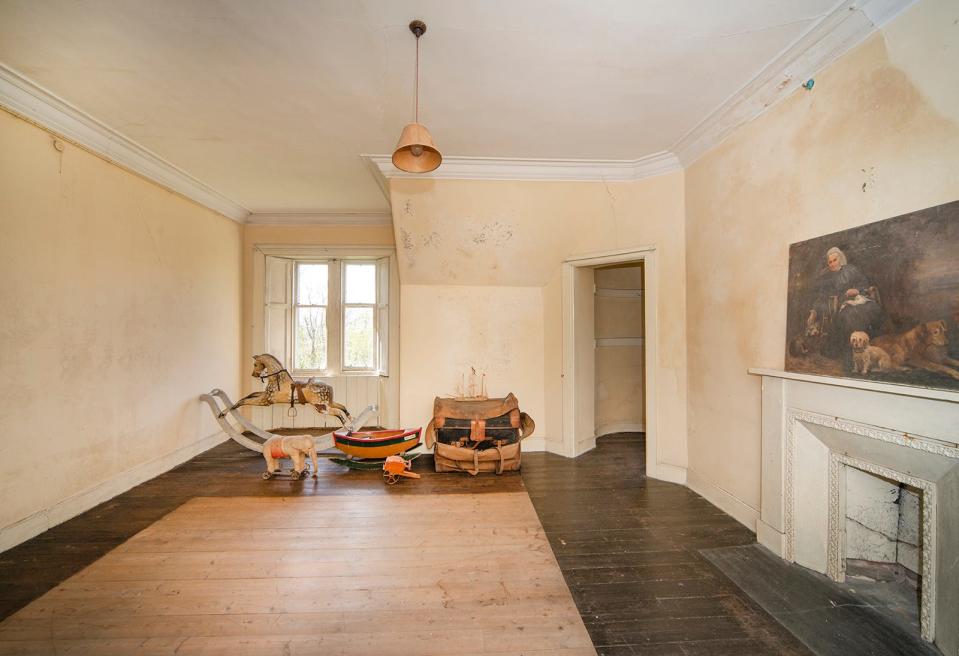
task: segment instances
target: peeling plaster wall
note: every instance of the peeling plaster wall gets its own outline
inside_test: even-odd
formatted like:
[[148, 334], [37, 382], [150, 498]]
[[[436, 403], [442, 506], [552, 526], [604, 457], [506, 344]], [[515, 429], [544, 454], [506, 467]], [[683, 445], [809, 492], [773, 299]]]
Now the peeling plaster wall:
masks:
[[[208, 409], [196, 397], [215, 386], [236, 394], [239, 381], [237, 358], [240, 346], [240, 225], [70, 144], [58, 153], [50, 133], [0, 110], [0, 230], [5, 248], [0, 264], [0, 299], [5, 310], [0, 325], [0, 377], [7, 387], [0, 404], [0, 528], [27, 519], [8, 534], [23, 539], [46, 527], [48, 511], [64, 501], [70, 509], [104, 489], [117, 493], [115, 479], [135, 484], [130, 471], [175, 453], [220, 432]], [[48, 521], [65, 520], [62, 510]]]
[[959, 3], [947, 0], [923, 0], [816, 77], [813, 91], [800, 90], [742, 129], [687, 169], [686, 205], [689, 390], [689, 462], [691, 474], [706, 485], [722, 489], [756, 510], [760, 502], [760, 379], [746, 374], [748, 367], [783, 368], [788, 244], [958, 199], [959, 194]]
[[[505, 340], [511, 357], [487, 378], [493, 394], [513, 390], [537, 422], [537, 435], [559, 442], [562, 434], [562, 261], [570, 256], [655, 244], [660, 268], [660, 340], [657, 370], [659, 385], [660, 461], [685, 467], [686, 381], [684, 219], [684, 177], [682, 171], [640, 181], [615, 183], [391, 179], [393, 218], [402, 289], [401, 423], [419, 424], [430, 418], [433, 396], [453, 392], [462, 370], [457, 363], [482, 362], [490, 356], [478, 346], [490, 344], [472, 331], [493, 327]], [[520, 395], [519, 381], [528, 381], [529, 392]], [[451, 285], [463, 291], [460, 297], [448, 293]], [[529, 293], [534, 288], [542, 299], [535, 303]]]

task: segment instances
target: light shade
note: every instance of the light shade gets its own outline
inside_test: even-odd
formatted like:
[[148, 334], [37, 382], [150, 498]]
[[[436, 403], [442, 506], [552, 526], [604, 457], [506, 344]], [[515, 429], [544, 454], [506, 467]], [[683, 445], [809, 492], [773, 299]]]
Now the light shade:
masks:
[[428, 130], [424, 125], [417, 123], [411, 123], [405, 126], [392, 157], [393, 164], [400, 170], [413, 173], [423, 173], [432, 171], [439, 167], [442, 161], [442, 155], [436, 148]]

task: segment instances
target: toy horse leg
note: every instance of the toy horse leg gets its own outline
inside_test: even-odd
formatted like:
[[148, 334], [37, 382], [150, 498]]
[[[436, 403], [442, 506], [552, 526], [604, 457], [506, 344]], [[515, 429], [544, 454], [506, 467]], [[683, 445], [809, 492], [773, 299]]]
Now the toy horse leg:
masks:
[[269, 405], [269, 403], [264, 401], [264, 392], [260, 391], [258, 392], [254, 392], [240, 399], [231, 406], [231, 407], [220, 412], [218, 416], [223, 418], [227, 413], [244, 405]]
[[348, 410], [345, 405], [331, 401], [329, 405], [332, 408], [340, 410], [345, 415], [348, 420], [351, 416]]
[[350, 417], [349, 413], [344, 411], [337, 408], [330, 408], [327, 413], [337, 418], [341, 423], [341, 425], [345, 425], [349, 421]]
[[317, 477], [318, 469], [317, 453], [315, 445], [310, 447], [308, 453], [312, 461], [313, 467], [313, 474], [314, 478]]

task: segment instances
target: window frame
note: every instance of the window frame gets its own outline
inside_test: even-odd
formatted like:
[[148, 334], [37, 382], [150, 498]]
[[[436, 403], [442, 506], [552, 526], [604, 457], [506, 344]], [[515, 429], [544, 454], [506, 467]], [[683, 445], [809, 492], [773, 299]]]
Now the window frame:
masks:
[[[253, 309], [249, 356], [261, 353], [272, 353], [290, 368], [291, 374], [298, 378], [313, 377], [330, 380], [337, 377], [375, 377], [380, 379], [385, 394], [396, 403], [398, 390], [391, 374], [399, 365], [398, 340], [400, 295], [399, 291], [396, 249], [392, 246], [340, 245], [334, 246], [300, 245], [260, 242], [252, 245], [252, 301]], [[326, 371], [293, 370], [292, 365], [293, 288], [294, 266], [295, 261], [330, 262], [356, 260], [377, 262], [380, 276], [377, 282], [377, 316], [380, 324], [376, 327], [377, 342], [377, 370], [344, 371], [329, 356]], [[334, 322], [328, 317], [330, 330], [339, 329], [338, 322]], [[328, 338], [339, 343], [340, 335], [331, 333]], [[333, 266], [330, 275], [338, 275], [340, 267]], [[329, 303], [337, 302], [339, 297], [335, 295], [328, 298]], [[283, 285], [270, 281], [283, 280]], [[340, 351], [342, 347], [330, 351]]]
[[[300, 258], [292, 258], [292, 265], [290, 269], [291, 280], [288, 287], [290, 291], [290, 317], [288, 353], [286, 357], [291, 375], [326, 376], [334, 369], [332, 365], [334, 356], [330, 347], [335, 329], [331, 320], [331, 314], [335, 317], [335, 312], [331, 313], [331, 306], [335, 305], [333, 291], [334, 264], [336, 260], [326, 259]], [[297, 319], [298, 309], [323, 307], [325, 316], [326, 338], [326, 369], [301, 369], [296, 367], [296, 347]], [[298, 270], [301, 265], [327, 265], [327, 305], [315, 305], [299, 304], [298, 299]]]
[[[379, 266], [377, 258], [349, 258], [340, 260], [339, 272], [340, 282], [339, 324], [340, 336], [339, 370], [340, 374], [361, 374], [372, 375], [383, 369], [380, 359], [379, 345], [380, 341], [379, 331], [380, 329], [377, 302], [381, 294], [380, 285]], [[348, 308], [372, 308], [373, 352], [374, 361], [372, 367], [350, 367], [345, 364], [346, 342], [346, 312]], [[346, 269], [349, 264], [367, 264], [373, 266], [374, 274], [374, 292], [373, 303], [349, 303], [346, 299]]]

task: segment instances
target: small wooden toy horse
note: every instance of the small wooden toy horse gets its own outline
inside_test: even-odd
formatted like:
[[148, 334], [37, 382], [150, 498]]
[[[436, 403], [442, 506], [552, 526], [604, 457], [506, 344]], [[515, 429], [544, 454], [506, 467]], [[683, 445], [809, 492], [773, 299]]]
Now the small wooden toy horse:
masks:
[[350, 414], [345, 406], [333, 401], [333, 390], [331, 386], [321, 382], [315, 382], [312, 378], [305, 382], [297, 382], [272, 354], [261, 354], [254, 357], [254, 366], [252, 375], [267, 382], [264, 391], [254, 392], [240, 399], [230, 408], [220, 413], [220, 417], [225, 416], [229, 411], [245, 405], [266, 406], [273, 404], [289, 404], [292, 409], [295, 404], [312, 405], [319, 413], [335, 416], [344, 426], [350, 418]]
[[314, 439], [309, 435], [296, 435], [292, 436], [276, 436], [269, 439], [263, 444], [263, 455], [266, 462], [266, 470], [262, 476], [267, 481], [280, 471], [278, 461], [287, 457], [291, 458], [293, 465], [291, 477], [294, 481], [309, 475], [306, 460], [307, 455], [312, 459], [314, 473], [312, 477], [317, 478], [317, 454]]

